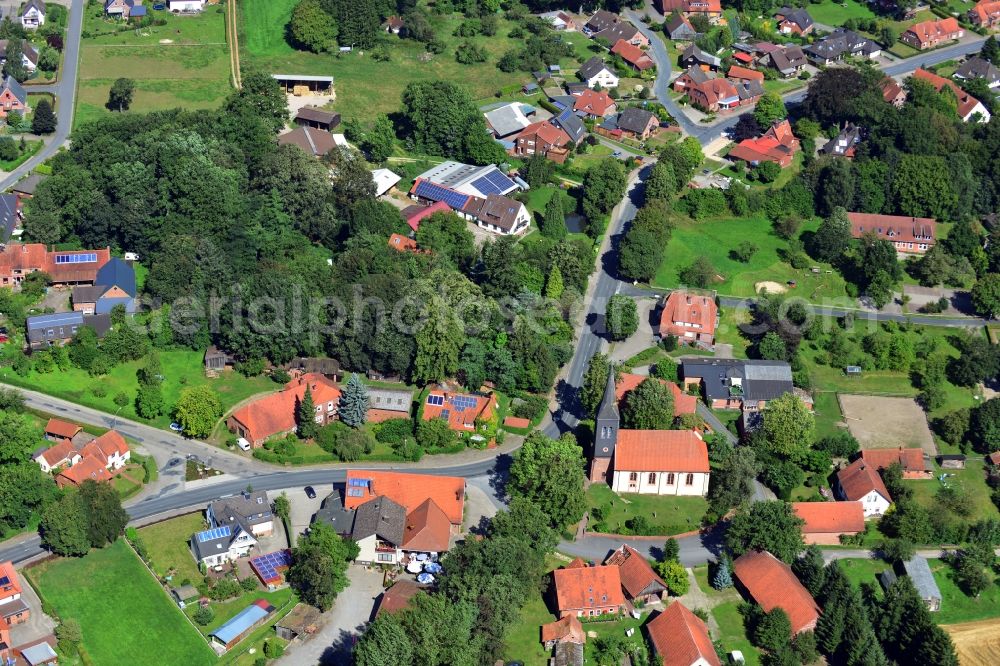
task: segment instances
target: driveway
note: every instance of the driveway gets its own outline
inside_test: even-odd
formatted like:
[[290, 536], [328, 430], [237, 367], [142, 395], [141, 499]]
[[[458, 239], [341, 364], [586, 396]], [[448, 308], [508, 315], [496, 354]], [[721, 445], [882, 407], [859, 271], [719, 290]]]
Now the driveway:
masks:
[[305, 530], [310, 524], [313, 516], [320, 508], [323, 499], [333, 492], [334, 488], [332, 484], [314, 484], [313, 487], [316, 493], [316, 499], [308, 499], [302, 487], [290, 488], [272, 495], [276, 496], [284, 492], [290, 501], [291, 506], [290, 517], [290, 528], [293, 533], [289, 535], [290, 545], [294, 546], [299, 535], [303, 534]]
[[363, 632], [374, 611], [375, 601], [383, 591], [382, 573], [351, 565], [346, 573], [351, 584], [337, 598], [332, 609], [323, 614], [322, 619], [324, 624], [318, 632], [300, 644], [291, 643], [285, 656], [273, 663], [277, 666], [312, 666], [318, 664], [325, 666], [338, 666], [351, 663], [351, 651], [356, 640]]
[[26, 583], [22, 583], [22, 599], [30, 609], [29, 619], [23, 624], [14, 625], [10, 630], [12, 645], [19, 645], [37, 640], [52, 634], [56, 624], [54, 620], [42, 612], [42, 605], [40, 600], [32, 586]]

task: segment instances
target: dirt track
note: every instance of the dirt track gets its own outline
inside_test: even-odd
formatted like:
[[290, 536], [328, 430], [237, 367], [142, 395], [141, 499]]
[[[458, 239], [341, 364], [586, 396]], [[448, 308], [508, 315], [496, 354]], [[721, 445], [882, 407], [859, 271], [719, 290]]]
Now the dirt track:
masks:
[[924, 412], [912, 398], [886, 397], [867, 395], [840, 394], [838, 397], [844, 417], [850, 431], [861, 444], [863, 448], [887, 448], [919, 446], [930, 456], [938, 454]]
[[1000, 618], [952, 625], [943, 625], [944, 629], [949, 633], [955, 645], [962, 666], [992, 666], [1000, 662]]

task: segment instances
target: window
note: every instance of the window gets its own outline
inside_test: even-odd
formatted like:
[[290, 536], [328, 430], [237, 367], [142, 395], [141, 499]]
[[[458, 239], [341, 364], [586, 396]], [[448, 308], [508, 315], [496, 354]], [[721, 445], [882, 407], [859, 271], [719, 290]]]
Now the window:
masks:
[[686, 476], [685, 485], [690, 486], [692, 486], [694, 482], [694, 474], [689, 472]]
[[655, 472], [651, 472], [648, 476], [648, 483], [651, 484], [655, 484], [657, 479], [657, 476]]
[[377, 556], [377, 562], [386, 562], [391, 563], [394, 559], [394, 554], [390, 553], [378, 553]]
[[674, 485], [675, 481], [675, 474], [673, 473], [668, 473], [667, 476], [667, 482], [666, 480], [667, 485]]
[[638, 481], [638, 473], [634, 472], [630, 472], [629, 477], [629, 481], [630, 483], [634, 483]]

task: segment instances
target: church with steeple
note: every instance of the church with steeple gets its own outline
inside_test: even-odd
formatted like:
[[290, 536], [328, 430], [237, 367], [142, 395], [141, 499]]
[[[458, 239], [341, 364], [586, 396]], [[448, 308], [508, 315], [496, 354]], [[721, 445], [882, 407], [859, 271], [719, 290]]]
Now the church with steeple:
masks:
[[594, 447], [590, 470], [590, 482], [607, 482], [607, 475], [614, 455], [620, 424], [620, 417], [615, 388], [615, 370], [610, 367], [605, 391], [595, 420]]

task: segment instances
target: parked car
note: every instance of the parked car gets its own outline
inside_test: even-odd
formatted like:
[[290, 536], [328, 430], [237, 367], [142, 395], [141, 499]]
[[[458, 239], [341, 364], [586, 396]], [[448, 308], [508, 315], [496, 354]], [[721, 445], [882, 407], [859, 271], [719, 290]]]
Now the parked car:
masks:
[[307, 486], [303, 489], [306, 495], [309, 499], [314, 499], [318, 496], [312, 486]]
[[179, 432], [183, 431], [183, 427], [178, 423], [176, 422], [172, 422], [169, 426], [169, 427], [172, 431]]

